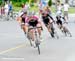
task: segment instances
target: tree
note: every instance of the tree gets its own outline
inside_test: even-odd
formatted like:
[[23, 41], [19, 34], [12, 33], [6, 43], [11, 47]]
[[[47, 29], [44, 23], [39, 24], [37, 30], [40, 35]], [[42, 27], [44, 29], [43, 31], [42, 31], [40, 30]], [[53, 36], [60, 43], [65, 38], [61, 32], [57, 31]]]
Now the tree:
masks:
[[49, 0], [48, 5], [51, 6], [52, 4], [52, 0]]
[[65, 0], [65, 3], [68, 3], [68, 0]]

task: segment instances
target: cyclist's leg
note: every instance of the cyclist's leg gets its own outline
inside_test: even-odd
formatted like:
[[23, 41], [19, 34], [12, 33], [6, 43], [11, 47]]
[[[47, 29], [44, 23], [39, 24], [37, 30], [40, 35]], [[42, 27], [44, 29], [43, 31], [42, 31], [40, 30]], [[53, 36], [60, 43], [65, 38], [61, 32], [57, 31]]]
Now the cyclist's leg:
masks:
[[40, 40], [38, 41], [43, 41], [42, 37], [42, 33], [43, 27], [41, 25], [37, 25], [38, 28], [37, 28], [39, 35]]
[[52, 22], [50, 25], [51, 29], [51, 33], [50, 31], [52, 37], [56, 37], [54, 35], [54, 28]]
[[39, 24], [37, 24], [37, 28], [38, 26], [37, 30], [38, 28], [39, 37], [41, 37], [41, 30], [42, 26]]
[[54, 33], [53, 35], [50, 24], [46, 24], [46, 26], [51, 35], [51, 37], [54, 37]]
[[49, 32], [51, 32], [51, 28], [48, 23], [47, 25], [46, 23], [46, 26]]
[[36, 46], [35, 43], [34, 36], [35, 38], [34, 34], [34, 30], [32, 26], [29, 26], [28, 29], [29, 36], [31, 40], [32, 45], [35, 47]]
[[21, 27], [23, 30], [26, 35], [26, 26], [24, 22], [23, 24], [22, 22]]
[[33, 42], [34, 40], [34, 30], [32, 26], [29, 26], [28, 28], [29, 32], [28, 30], [30, 36]]
[[50, 24], [51, 28], [51, 31], [54, 35], [54, 28], [53, 23]]

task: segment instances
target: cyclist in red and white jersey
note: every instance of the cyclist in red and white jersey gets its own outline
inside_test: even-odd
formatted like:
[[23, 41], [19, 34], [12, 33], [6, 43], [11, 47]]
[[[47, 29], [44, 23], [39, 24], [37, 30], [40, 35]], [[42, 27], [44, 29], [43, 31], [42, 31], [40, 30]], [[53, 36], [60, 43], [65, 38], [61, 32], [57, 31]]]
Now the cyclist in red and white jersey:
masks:
[[32, 40], [32, 43], [35, 44], [34, 37], [34, 31], [33, 27], [37, 27], [38, 33], [39, 33], [39, 37], [41, 37], [41, 31], [42, 25], [40, 20], [39, 22], [39, 18], [36, 16], [32, 14], [30, 14], [26, 20], [26, 21], [28, 25], [28, 31], [31, 36]]

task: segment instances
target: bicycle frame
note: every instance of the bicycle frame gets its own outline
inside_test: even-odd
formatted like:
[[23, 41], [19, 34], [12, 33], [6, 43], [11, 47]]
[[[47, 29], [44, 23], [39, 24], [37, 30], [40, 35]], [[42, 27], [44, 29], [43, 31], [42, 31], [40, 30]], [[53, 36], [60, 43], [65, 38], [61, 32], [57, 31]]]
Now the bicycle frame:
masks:
[[40, 49], [39, 44], [40, 46], [40, 40], [37, 28], [40, 28], [38, 27], [33, 27], [34, 31], [34, 37], [35, 35], [34, 39], [35, 37], [34, 41], [35, 39], [35, 44], [38, 49], [38, 53], [40, 54]]

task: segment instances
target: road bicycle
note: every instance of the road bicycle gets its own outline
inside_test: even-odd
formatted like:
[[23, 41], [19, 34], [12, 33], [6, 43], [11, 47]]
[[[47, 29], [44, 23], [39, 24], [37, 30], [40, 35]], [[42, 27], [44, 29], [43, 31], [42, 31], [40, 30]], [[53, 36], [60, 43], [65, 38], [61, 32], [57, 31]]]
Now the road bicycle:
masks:
[[[35, 45], [37, 46], [35, 46], [38, 50], [39, 55], [40, 53], [40, 39], [37, 28], [41, 28], [39, 27], [35, 27], [31, 28], [28, 30], [33, 29], [34, 31], [34, 37]], [[32, 39], [30, 34], [29, 33], [28, 31], [27, 36], [28, 40], [29, 39], [31, 47], [32, 45], [33, 47], [32, 43]]]

